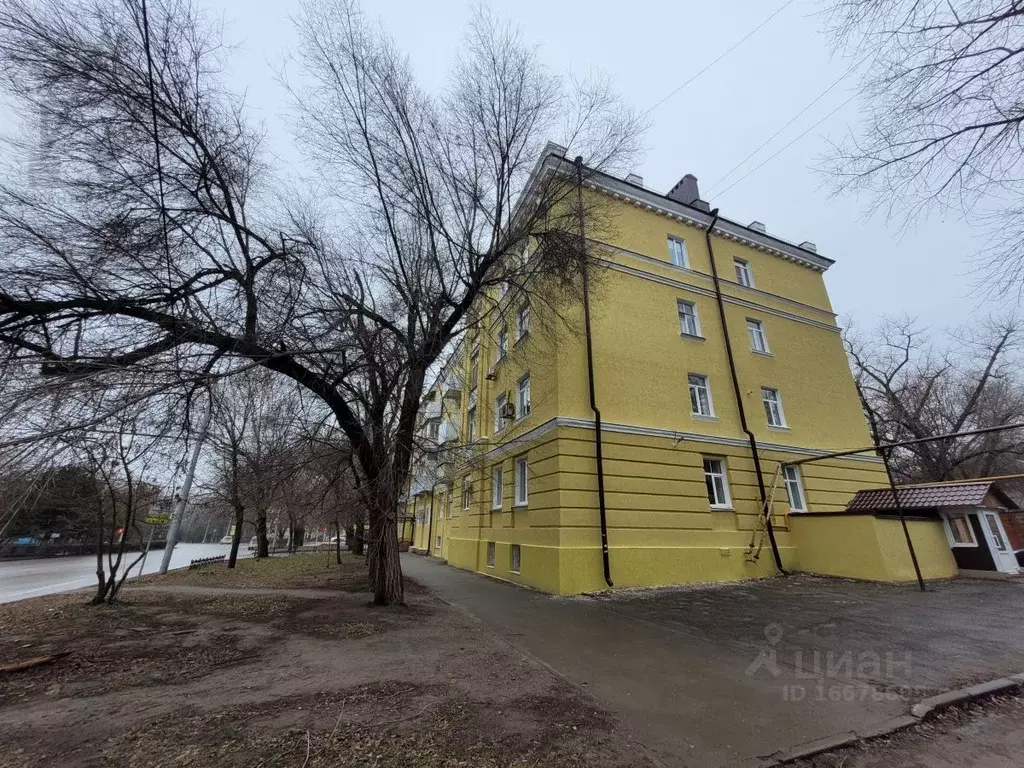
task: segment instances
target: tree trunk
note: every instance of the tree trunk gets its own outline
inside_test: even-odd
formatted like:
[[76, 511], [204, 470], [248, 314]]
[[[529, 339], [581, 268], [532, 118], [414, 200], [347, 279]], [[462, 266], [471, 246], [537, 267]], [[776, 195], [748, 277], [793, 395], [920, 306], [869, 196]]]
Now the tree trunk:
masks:
[[256, 529], [257, 543], [256, 556], [259, 558], [264, 558], [269, 556], [269, 543], [267, 533], [267, 521], [265, 510], [258, 513], [257, 520], [257, 531]]
[[235, 508], [234, 531], [228, 562], [228, 568], [231, 569], [235, 568], [242, 535], [244, 507], [239, 506]]
[[297, 525], [294, 529], [295, 545], [294, 547], [296, 551], [304, 545], [305, 537], [305, 530], [304, 525]]
[[104, 514], [102, 506], [102, 502], [98, 502], [97, 511], [96, 529], [97, 593], [89, 604], [94, 605], [99, 605], [104, 603], [107, 591], [106, 584], [105, 571], [103, 562], [104, 546]]
[[404, 592], [401, 566], [399, 554], [396, 506], [388, 504], [386, 509], [370, 509], [369, 571], [374, 591], [373, 603], [380, 606], [404, 604]]
[[336, 536], [335, 540], [336, 544], [336, 557], [337, 563], [340, 567], [342, 561], [341, 556], [341, 527], [340, 520], [336, 519], [335, 523], [336, 531]]

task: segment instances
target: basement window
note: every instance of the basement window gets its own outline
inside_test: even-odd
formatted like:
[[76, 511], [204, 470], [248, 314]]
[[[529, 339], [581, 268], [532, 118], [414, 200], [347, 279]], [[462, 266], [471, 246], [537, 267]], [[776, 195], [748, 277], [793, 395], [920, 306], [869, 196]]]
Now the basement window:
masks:
[[520, 573], [521, 569], [521, 547], [517, 544], [513, 544], [511, 547], [511, 571], [515, 573]]
[[495, 568], [495, 542], [487, 542], [487, 567], [491, 568]]

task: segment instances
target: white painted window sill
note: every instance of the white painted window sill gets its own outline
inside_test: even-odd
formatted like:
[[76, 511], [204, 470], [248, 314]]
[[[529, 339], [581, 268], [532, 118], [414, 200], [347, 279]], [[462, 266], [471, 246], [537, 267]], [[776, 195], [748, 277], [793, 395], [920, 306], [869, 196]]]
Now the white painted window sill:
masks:
[[709, 505], [712, 511], [735, 511], [734, 507], [730, 505], [725, 506], [717, 505]]
[[685, 332], [680, 332], [681, 338], [689, 340], [696, 341], [705, 342], [707, 338], [699, 335], [690, 334]]
[[752, 349], [751, 352], [756, 355], [761, 357], [768, 358], [773, 358], [776, 356], [772, 352], [768, 351], [763, 351]]
[[785, 425], [778, 426], [774, 425], [767, 425], [769, 430], [777, 431], [782, 432], [791, 432], [791, 428]]
[[691, 413], [691, 417], [695, 420], [703, 421], [708, 422], [719, 422], [720, 418], [714, 415], [707, 415], [701, 414]]

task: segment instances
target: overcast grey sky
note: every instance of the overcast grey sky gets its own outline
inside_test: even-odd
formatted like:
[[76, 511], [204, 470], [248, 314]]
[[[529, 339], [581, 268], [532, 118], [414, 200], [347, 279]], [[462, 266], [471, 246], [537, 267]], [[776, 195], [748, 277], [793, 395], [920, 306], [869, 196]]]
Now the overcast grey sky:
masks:
[[[831, 54], [816, 0], [795, 0], [761, 30], [651, 113], [645, 160], [637, 170], [648, 187], [665, 192], [686, 172], [698, 176], [702, 196], [729, 218], [742, 222], [763, 221], [770, 233], [795, 242], [814, 241], [820, 253], [837, 261], [825, 276], [836, 312], [853, 314], [859, 324], [869, 324], [882, 313], [908, 313], [935, 327], [948, 326], [994, 310], [996, 302], [973, 295], [970, 256], [980, 245], [968, 224], [956, 218], [935, 217], [907, 232], [878, 218], [864, 221], [857, 200], [829, 198], [821, 176], [812, 169], [831, 137], [838, 138], [858, 121], [858, 103], [855, 98], [774, 159], [726, 191], [727, 187], [848, 100], [857, 84], [854, 76], [841, 82], [776, 139], [720, 185], [723, 176], [846, 71], [849, 63]], [[491, 0], [495, 12], [519, 24], [527, 39], [539, 44], [543, 60], [556, 72], [585, 74], [594, 69], [610, 74], [618, 91], [640, 111], [649, 108], [710, 63], [782, 5], [784, 0], [655, 1], [609, 2], [602, 0]], [[281, 116], [287, 100], [271, 74], [294, 39], [289, 15], [294, 13], [298, 0], [198, 0], [226, 22], [226, 38], [239, 46], [232, 56], [231, 86], [246, 90], [251, 108], [268, 124], [270, 147], [287, 163], [297, 158]], [[472, 8], [468, 0], [390, 0], [364, 3], [365, 10], [383, 25], [410, 56], [424, 88], [439, 88], [445, 79]]]

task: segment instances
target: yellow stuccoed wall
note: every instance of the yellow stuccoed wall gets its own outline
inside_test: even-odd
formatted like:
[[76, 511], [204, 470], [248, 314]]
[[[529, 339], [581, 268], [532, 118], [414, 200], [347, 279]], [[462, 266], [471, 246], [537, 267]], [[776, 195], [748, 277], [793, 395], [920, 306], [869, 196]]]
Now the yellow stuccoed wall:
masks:
[[[745, 556], [757, 520], [759, 497], [753, 461], [741, 427], [730, 378], [722, 325], [712, 290], [709, 258], [702, 231], [608, 197], [611, 230], [591, 235], [607, 266], [594, 274], [593, 327], [596, 391], [604, 422], [604, 458], [610, 562], [615, 588], [756, 578], [777, 573], [767, 536], [755, 563]], [[478, 389], [477, 444], [465, 450], [465, 465], [454, 474], [452, 518], [435, 501], [435, 529], [444, 539], [439, 555], [455, 566], [560, 595], [603, 589], [595, 454], [581, 307], [533, 302], [530, 334], [516, 342], [514, 313], [524, 297], [507, 296], [501, 313], [490, 313], [480, 325], [478, 378], [468, 381], [470, 340], [464, 346], [461, 418], [465, 420], [469, 388]], [[766, 482], [770, 482], [778, 462], [871, 443], [820, 271], [714, 235], [715, 256], [723, 279], [727, 319], [748, 421], [757, 438]], [[902, 533], [887, 519], [812, 514], [841, 511], [857, 490], [886, 484], [882, 465], [874, 459], [841, 458], [804, 465], [801, 469], [810, 514], [789, 516], [784, 487], [780, 482], [773, 511], [779, 547], [786, 569], [878, 580], [906, 580], [910, 563]], [[911, 527], [927, 577], [951, 576], [952, 558], [939, 526], [913, 520]], [[502, 391], [515, 401], [517, 381], [527, 372], [531, 381], [532, 413], [495, 431], [494, 398]], [[733, 510], [710, 510], [701, 459], [708, 454], [725, 459]], [[692, 371], [709, 377], [716, 418], [696, 418], [690, 414], [687, 374]], [[779, 389], [788, 428], [768, 428], [761, 399], [761, 386]], [[697, 305], [703, 340], [681, 336], [676, 303], [681, 298]], [[528, 504], [514, 506], [514, 461], [522, 455], [529, 460]], [[746, 318], [762, 321], [771, 355], [751, 352]], [[691, 269], [669, 264], [667, 236], [685, 239]], [[748, 260], [754, 274], [754, 290], [734, 283], [733, 257]], [[504, 471], [501, 509], [492, 509], [491, 469], [500, 462]], [[497, 330], [508, 327], [510, 353], [496, 363]], [[522, 573], [511, 572], [511, 545], [521, 546]], [[462, 490], [465, 479], [472, 480], [472, 504], [463, 509]], [[416, 548], [426, 547], [426, 526], [417, 525]], [[488, 542], [494, 542], [494, 565], [487, 566]]]

